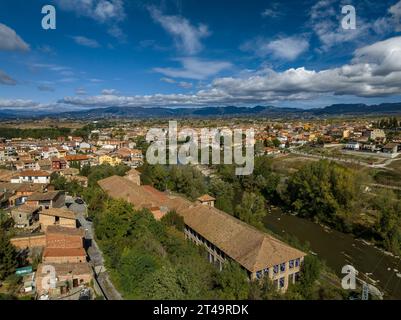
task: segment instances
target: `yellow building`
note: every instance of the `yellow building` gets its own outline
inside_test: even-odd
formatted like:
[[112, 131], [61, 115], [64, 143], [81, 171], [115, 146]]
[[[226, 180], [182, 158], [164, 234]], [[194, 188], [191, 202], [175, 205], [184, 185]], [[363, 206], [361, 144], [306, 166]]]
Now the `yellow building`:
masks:
[[121, 159], [115, 156], [105, 155], [103, 155], [99, 157], [99, 163], [100, 165], [104, 164], [108, 164], [112, 166], [115, 166], [121, 164]]

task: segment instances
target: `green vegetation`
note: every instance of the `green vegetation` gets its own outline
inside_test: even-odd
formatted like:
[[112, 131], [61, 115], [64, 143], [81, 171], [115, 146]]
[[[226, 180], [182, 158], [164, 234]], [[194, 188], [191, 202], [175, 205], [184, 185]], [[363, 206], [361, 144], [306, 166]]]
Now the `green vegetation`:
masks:
[[358, 197], [361, 191], [361, 187], [354, 172], [333, 162], [323, 161], [307, 164], [291, 176], [288, 182], [286, 197], [290, 208], [304, 217], [317, 219], [330, 224], [339, 224], [351, 209], [354, 202]]
[[[289, 177], [285, 191], [282, 196], [283, 201], [287, 208], [296, 212], [303, 217], [324, 223], [344, 232], [351, 232], [358, 236], [364, 237], [375, 242], [384, 248], [396, 254], [401, 253], [401, 202], [395, 193], [390, 190], [374, 190], [373, 194], [365, 193], [363, 189], [369, 178], [365, 171], [357, 171], [326, 160], [306, 164]], [[362, 220], [361, 213], [368, 213], [370, 219]]]
[[[113, 173], [108, 167], [103, 174], [96, 174], [89, 187], [84, 191], [84, 196], [89, 205], [94, 204], [93, 213], [97, 240], [105, 256], [106, 264], [115, 284], [126, 299], [282, 299], [287, 297], [276, 292], [269, 280], [250, 282], [245, 271], [238, 264], [231, 262], [225, 264], [222, 273], [207, 261], [205, 249], [185, 240], [182, 230], [184, 225], [183, 220], [176, 212], [171, 211], [160, 221], [156, 221], [151, 213], [147, 210], [137, 210], [125, 201], [109, 199], [94, 182], [97, 177], [103, 178]], [[321, 287], [317, 281], [313, 281], [316, 271], [311, 267], [304, 273], [314, 291]], [[262, 210], [253, 208], [263, 205], [251, 203], [256, 198], [248, 191], [243, 193], [244, 198], [248, 198], [249, 205], [246, 209], [252, 212]], [[302, 299], [307, 297], [300, 288], [297, 297]], [[166, 183], [174, 185], [168, 179], [169, 175], [166, 175]], [[253, 215], [249, 211], [245, 215]], [[313, 274], [309, 275], [310, 269]]]
[[55, 139], [58, 137], [65, 137], [71, 134], [71, 129], [67, 128], [42, 128], [30, 129], [8, 128], [0, 128], [0, 136], [7, 139], [16, 138], [21, 138], [26, 139], [24, 138], [43, 139]]

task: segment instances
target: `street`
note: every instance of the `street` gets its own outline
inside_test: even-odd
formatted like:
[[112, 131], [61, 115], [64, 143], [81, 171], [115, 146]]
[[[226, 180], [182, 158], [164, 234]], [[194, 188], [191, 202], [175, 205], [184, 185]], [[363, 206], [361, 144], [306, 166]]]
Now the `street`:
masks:
[[89, 221], [85, 219], [87, 212], [86, 204], [81, 205], [76, 203], [72, 197], [66, 195], [66, 203], [72, 203], [68, 208], [76, 213], [76, 217], [79, 222], [80, 226], [85, 230], [85, 244], [90, 261], [95, 273], [95, 280], [98, 284], [101, 289], [107, 300], [123, 300], [121, 295], [114, 286], [111, 281], [104, 265], [104, 260], [103, 255], [95, 240], [94, 228], [93, 227], [93, 222]]

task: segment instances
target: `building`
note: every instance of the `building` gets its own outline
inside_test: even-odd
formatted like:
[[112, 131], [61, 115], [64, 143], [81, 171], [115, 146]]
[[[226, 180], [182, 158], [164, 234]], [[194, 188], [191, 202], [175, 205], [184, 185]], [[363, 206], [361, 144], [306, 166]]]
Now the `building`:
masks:
[[367, 130], [362, 134], [372, 140], [381, 139], [385, 139], [386, 137], [384, 130], [380, 129], [369, 129], [371, 130]]
[[50, 183], [50, 175], [48, 172], [40, 170], [26, 170], [21, 172], [20, 172], [15, 175], [11, 178], [11, 183], [37, 183], [46, 184]]
[[11, 215], [17, 228], [26, 228], [32, 226], [35, 221], [38, 221], [38, 215], [39, 207], [29, 206], [25, 204], [25, 205], [20, 206], [15, 208], [11, 210]]
[[207, 194], [205, 194], [198, 198], [197, 199], [200, 204], [205, 205], [212, 207], [214, 207], [215, 201], [216, 199], [213, 197]]
[[382, 149], [382, 152], [386, 153], [395, 154], [398, 152], [398, 144], [394, 143], [390, 143], [386, 144]]
[[142, 186], [126, 178], [115, 176], [98, 181], [101, 188], [111, 197], [125, 200], [131, 203], [137, 208], [164, 208], [175, 211], [184, 218], [186, 238], [192, 240], [198, 245], [203, 245], [207, 249], [210, 262], [215, 264], [221, 269], [224, 262], [228, 260], [234, 260], [244, 268], [251, 279], [260, 279], [265, 276], [269, 277], [280, 290], [285, 291], [290, 283], [294, 282], [298, 277], [303, 260], [306, 254], [247, 224], [226, 213], [211, 206], [198, 203], [193, 203], [179, 196], [174, 196], [153, 190], [147, 186]]
[[82, 248], [52, 248], [46, 247], [43, 252], [42, 261], [44, 263], [52, 264], [57, 263], [57, 264], [62, 263], [82, 263], [86, 262], [86, 251]]
[[38, 207], [43, 208], [41, 209], [59, 208], [63, 207], [65, 203], [65, 193], [62, 191], [50, 191], [46, 192], [36, 192], [32, 194], [27, 198], [25, 203], [31, 206]]
[[85, 262], [86, 263], [54, 263], [50, 265], [44, 264], [39, 264], [36, 273], [36, 290], [39, 295], [48, 294], [52, 296], [56, 296], [67, 293], [71, 289], [84, 285], [89, 285], [93, 277], [93, 273], [89, 264]]
[[114, 155], [103, 155], [99, 157], [99, 163], [100, 165], [105, 164], [111, 165], [112, 166], [116, 166], [122, 163], [122, 160], [118, 157]]
[[58, 226], [72, 228], [76, 228], [76, 218], [74, 212], [67, 209], [55, 208], [51, 208], [49, 209], [45, 209], [39, 212], [39, 220], [42, 230], [45, 232], [48, 226]]
[[67, 161], [64, 159], [57, 158], [53, 158], [51, 161], [51, 164], [52, 170], [62, 170], [67, 168]]
[[83, 248], [84, 244], [83, 240], [84, 236], [84, 232], [83, 229], [62, 227], [58, 226], [52, 225], [47, 227], [46, 234], [46, 248], [55, 248], [64, 249], [62, 248], [72, 249]]
[[360, 150], [360, 146], [361, 147], [359, 142], [350, 141], [345, 144], [345, 149], [357, 151]]

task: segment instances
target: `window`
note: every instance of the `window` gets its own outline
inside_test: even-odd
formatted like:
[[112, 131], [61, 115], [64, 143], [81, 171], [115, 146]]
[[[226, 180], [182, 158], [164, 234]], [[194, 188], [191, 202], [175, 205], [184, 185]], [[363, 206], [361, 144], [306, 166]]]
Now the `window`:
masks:
[[290, 260], [289, 263], [289, 267], [290, 269], [294, 268], [294, 260]]
[[280, 278], [279, 283], [279, 287], [280, 289], [284, 287], [285, 285], [285, 277], [281, 277], [283, 278]]
[[262, 277], [262, 271], [258, 271], [257, 273], [256, 271], [256, 277], [257, 279], [261, 279]]
[[273, 273], [276, 274], [278, 273], [279, 269], [279, 265], [275, 265], [273, 268]]
[[300, 258], [299, 258], [295, 260], [295, 266], [298, 267], [300, 266]]
[[263, 270], [264, 274], [268, 275], [269, 273], [269, 268], [266, 268]]
[[280, 272], [285, 272], [286, 268], [286, 263], [282, 263], [281, 265], [280, 263]]
[[300, 277], [300, 273], [298, 272], [297, 271], [294, 275], [295, 282], [296, 281], [298, 281]]

